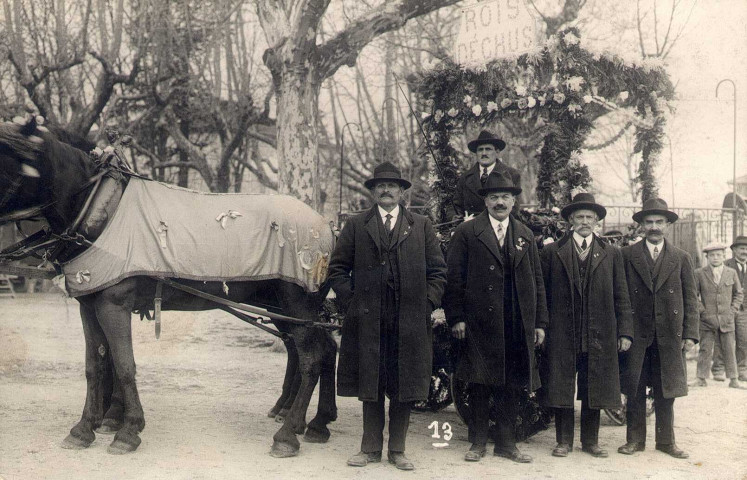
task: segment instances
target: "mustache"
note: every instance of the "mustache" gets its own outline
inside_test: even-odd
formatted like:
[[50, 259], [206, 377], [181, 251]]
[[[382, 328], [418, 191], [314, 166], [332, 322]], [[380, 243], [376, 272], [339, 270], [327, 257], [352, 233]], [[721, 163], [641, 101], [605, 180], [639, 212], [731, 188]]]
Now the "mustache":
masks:
[[648, 234], [663, 234], [663, 231], [658, 229], [652, 229], [647, 231]]
[[492, 210], [503, 210], [507, 209], [507, 206], [503, 205], [494, 205], [496, 206], [492, 207]]

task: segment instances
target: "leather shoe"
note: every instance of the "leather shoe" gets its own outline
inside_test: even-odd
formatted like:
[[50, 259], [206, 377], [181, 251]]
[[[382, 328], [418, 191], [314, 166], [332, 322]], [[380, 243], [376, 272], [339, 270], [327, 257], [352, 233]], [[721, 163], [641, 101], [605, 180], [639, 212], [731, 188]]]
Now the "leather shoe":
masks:
[[706, 387], [707, 385], [707, 381], [703, 378], [698, 378], [696, 385], [696, 386], [701, 387]]
[[494, 455], [506, 458], [518, 463], [530, 463], [533, 461], [532, 457], [526, 454], [522, 454], [515, 446], [513, 449], [499, 449], [501, 448], [494, 449]]
[[409, 471], [415, 468], [412, 462], [405, 456], [403, 452], [396, 452], [388, 451], [388, 459], [389, 463], [395, 465], [397, 469]]
[[465, 455], [464, 460], [470, 462], [477, 462], [481, 460], [481, 458], [485, 456], [486, 452], [486, 447], [483, 445], [475, 445], [473, 444], [469, 451]]
[[729, 386], [730, 388], [743, 389], [747, 389], [747, 387], [739, 383], [741, 382], [735, 378], [734, 378], [730, 380]]
[[645, 450], [645, 443], [635, 442], [629, 442], [624, 445], [618, 448], [618, 453], [628, 455], [632, 455], [636, 452], [643, 451]]
[[726, 377], [724, 373], [715, 373], [713, 374], [713, 378], [716, 382], [717, 381], [721, 382], [726, 380]]
[[351, 457], [347, 461], [347, 465], [352, 466], [359, 467], [363, 467], [370, 463], [376, 463], [381, 461], [381, 451], [367, 453], [361, 451]]
[[685, 459], [689, 457], [687, 453], [677, 447], [676, 444], [656, 444], [656, 449], [665, 453], [675, 458], [681, 459]]
[[570, 445], [562, 443], [558, 443], [554, 449], [552, 451], [552, 456], [559, 457], [567, 457], [572, 448]]
[[598, 444], [593, 444], [589, 445], [583, 445], [581, 450], [595, 457], [600, 458], [604, 458], [608, 457], [608, 453], [605, 449], [600, 448]]

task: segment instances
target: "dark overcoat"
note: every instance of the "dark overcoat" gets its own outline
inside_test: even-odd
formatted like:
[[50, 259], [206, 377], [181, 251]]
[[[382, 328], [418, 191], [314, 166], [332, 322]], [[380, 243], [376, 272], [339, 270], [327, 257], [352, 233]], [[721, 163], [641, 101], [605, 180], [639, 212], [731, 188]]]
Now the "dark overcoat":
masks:
[[646, 350], [655, 338], [660, 356], [662, 391], [664, 398], [687, 396], [686, 364], [682, 348], [682, 339], [691, 339], [697, 343], [699, 339], [699, 309], [692, 262], [688, 253], [676, 247], [666, 240], [657, 281], [653, 284], [651, 270], [645, 258], [648, 254], [644, 239], [637, 243], [622, 248], [634, 323], [634, 337], [631, 348], [621, 355], [621, 381], [622, 393], [630, 396], [635, 394], [640, 377]]
[[[376, 401], [378, 396], [380, 330], [382, 297], [385, 293], [387, 268], [381, 254], [378, 207], [373, 208], [349, 219], [342, 230], [330, 260], [328, 279], [342, 305], [347, 306], [339, 355], [337, 383], [339, 396], [356, 396], [363, 401]], [[400, 205], [402, 220], [397, 246], [400, 281], [400, 302], [398, 336], [398, 401], [403, 402], [425, 400], [428, 396], [432, 370], [432, 330], [430, 317], [431, 309], [439, 307], [446, 279], [446, 267], [441, 249], [430, 220], [426, 217], [412, 213]]]
[[[450, 216], [458, 215], [463, 216], [466, 212], [476, 215], [485, 210], [484, 198], [478, 194], [478, 190], [482, 188], [480, 177], [481, 175], [479, 163], [476, 163], [469, 169], [458, 179], [453, 199], [453, 209]], [[500, 162], [496, 161], [495, 167], [491, 173], [505, 172], [511, 179], [514, 185], [521, 188], [521, 177], [519, 171]], [[518, 195], [515, 204], [511, 212], [515, 215], [518, 213], [521, 201]]]
[[[466, 352], [461, 356], [456, 369], [457, 377], [467, 382], [489, 385], [506, 385], [504, 324], [504, 311], [500, 299], [505, 293], [493, 285], [503, 285], [503, 266], [506, 259], [500, 250], [488, 217], [489, 212], [485, 211], [472, 220], [465, 222], [458, 226], [450, 242], [448, 254], [448, 280], [444, 297], [444, 307], [448, 324], [452, 326], [462, 321], [466, 323]], [[513, 304], [515, 313], [521, 316], [528, 359], [524, 363], [531, 368], [526, 383], [532, 391], [541, 387], [534, 348], [535, 328], [547, 328], [548, 318], [539, 254], [532, 231], [512, 217], [506, 238], [509, 261], [513, 267], [512, 281], [514, 298], [518, 298], [518, 305]]]
[[[588, 400], [590, 408], [614, 408], [620, 406], [620, 383], [617, 344], [618, 337], [626, 336], [633, 340], [633, 323], [622, 254], [618, 249], [594, 237], [587, 282], [588, 316]], [[581, 306], [576, 303], [582, 292], [578, 276], [574, 276], [572, 231], [557, 242], [545, 246], [541, 252], [542, 265], [550, 321], [544, 347], [546, 355], [541, 367], [543, 390], [543, 399], [549, 407], [570, 408], [574, 407], [574, 398], [576, 370], [576, 344], [574, 323]]]

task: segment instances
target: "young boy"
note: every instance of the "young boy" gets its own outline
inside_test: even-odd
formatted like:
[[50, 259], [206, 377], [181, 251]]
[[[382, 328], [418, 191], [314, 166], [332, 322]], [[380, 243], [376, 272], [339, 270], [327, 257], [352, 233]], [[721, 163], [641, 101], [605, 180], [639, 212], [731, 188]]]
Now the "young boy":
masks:
[[717, 339], [721, 345], [727, 376], [730, 380], [729, 387], [746, 389], [739, 383], [736, 363], [735, 344], [735, 316], [743, 299], [743, 291], [737, 273], [734, 269], [724, 265], [725, 250], [727, 246], [717, 243], [712, 243], [703, 248], [709, 265], [695, 271], [697, 289], [700, 299], [700, 348], [697, 366], [697, 386], [707, 386], [706, 378], [710, 370], [713, 357], [714, 345]]

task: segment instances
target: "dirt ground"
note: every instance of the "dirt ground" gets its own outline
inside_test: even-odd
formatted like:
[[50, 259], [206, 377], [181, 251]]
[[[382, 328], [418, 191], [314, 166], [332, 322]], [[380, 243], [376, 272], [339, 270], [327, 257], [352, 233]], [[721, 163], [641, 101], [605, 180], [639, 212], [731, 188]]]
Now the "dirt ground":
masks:
[[[296, 458], [276, 459], [269, 456], [272, 435], [280, 426], [265, 416], [280, 391], [286, 355], [272, 347], [272, 337], [221, 312], [164, 313], [162, 339], [155, 340], [152, 323], [132, 317], [140, 394], [147, 422], [139, 449], [133, 455], [113, 456], [105, 451], [112, 438], [100, 435], [88, 450], [72, 451], [60, 448], [61, 441], [80, 417], [85, 397], [84, 340], [76, 301], [54, 294], [24, 294], [15, 299], [0, 298], [0, 480], [35, 479], [254, 479], [294, 478], [315, 479], [370, 478], [468, 479], [498, 476], [515, 479], [552, 479], [639, 478], [672, 480], [683, 479], [746, 479], [747, 469], [747, 392], [728, 389], [725, 383], [711, 382], [707, 388], [692, 388], [689, 396], [675, 402], [677, 444], [691, 454], [689, 460], [675, 460], [653, 449], [653, 417], [649, 423], [648, 450], [630, 457], [617, 454], [615, 449], [624, 442], [626, 428], [613, 425], [604, 415], [599, 442], [610, 451], [610, 459], [596, 459], [578, 450], [564, 460], [549, 455], [554, 443], [554, 427], [519, 445], [522, 451], [534, 456], [534, 464], [519, 465], [497, 457], [487, 457], [478, 464], [467, 464], [461, 459], [468, 447], [466, 429], [451, 406], [441, 413], [413, 414], [406, 451], [418, 468], [413, 472], [401, 472], [385, 463], [359, 468], [346, 467], [345, 460], [360, 448], [361, 410], [358, 400], [338, 397], [339, 419], [331, 425], [332, 437], [326, 445], [302, 443], [301, 452]], [[450, 423], [454, 434], [446, 447], [435, 448], [430, 423]], [[308, 418], [312, 418], [317, 403], [314, 397]], [[696, 362], [690, 361], [688, 365], [692, 379]]]

